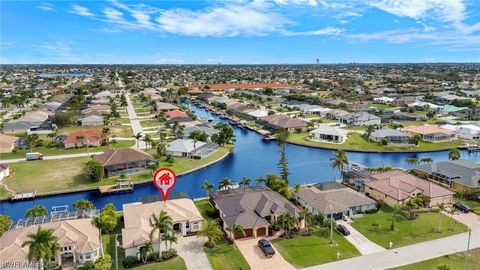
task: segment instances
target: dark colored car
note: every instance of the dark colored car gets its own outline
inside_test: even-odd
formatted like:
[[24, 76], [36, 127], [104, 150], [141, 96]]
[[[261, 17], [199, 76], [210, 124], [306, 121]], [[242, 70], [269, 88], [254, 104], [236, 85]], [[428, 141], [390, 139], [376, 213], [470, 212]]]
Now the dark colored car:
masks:
[[258, 245], [266, 257], [272, 257], [275, 253], [275, 251], [271, 245], [270, 242], [264, 239], [262, 239], [258, 241]]
[[465, 213], [471, 212], [473, 210], [470, 207], [464, 204], [459, 203], [455, 203], [453, 206], [462, 212]]
[[337, 231], [341, 233], [341, 234], [346, 236], [350, 234], [349, 230], [343, 225], [339, 224], [337, 226]]

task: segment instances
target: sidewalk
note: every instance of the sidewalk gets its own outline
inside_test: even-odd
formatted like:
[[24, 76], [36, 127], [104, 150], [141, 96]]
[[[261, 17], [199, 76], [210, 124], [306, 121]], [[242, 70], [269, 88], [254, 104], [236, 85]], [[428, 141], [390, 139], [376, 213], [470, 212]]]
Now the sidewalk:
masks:
[[362, 255], [364, 255], [385, 251], [385, 250], [386, 249], [372, 242], [349, 224], [347, 222], [343, 221], [337, 221], [338, 224], [341, 224], [345, 226], [350, 231], [350, 235], [344, 237], [348, 240], [348, 241], [354, 245]]
[[[139, 120], [135, 110], [131, 101], [130, 96], [129, 94], [126, 95], [127, 107], [127, 111], [133, 133], [135, 135], [139, 133], [143, 135], [144, 135], [144, 131]], [[141, 138], [138, 143], [140, 149], [145, 149], [146, 147], [146, 143]]]

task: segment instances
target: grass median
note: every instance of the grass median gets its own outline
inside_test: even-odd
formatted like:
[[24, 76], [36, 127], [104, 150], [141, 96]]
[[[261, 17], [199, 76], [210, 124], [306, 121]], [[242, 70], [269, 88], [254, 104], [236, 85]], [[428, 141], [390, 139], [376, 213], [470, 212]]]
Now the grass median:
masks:
[[[465, 269], [465, 255], [464, 251], [459, 253], [452, 254], [450, 255], [446, 255], [436, 258], [420, 262], [399, 267], [390, 269], [391, 270], [427, 270], [432, 269], [434, 270], [439, 269], [438, 267], [445, 265], [450, 268], [443, 268], [452, 270], [461, 269]], [[480, 248], [476, 248], [478, 249], [471, 250], [469, 255], [468, 260], [467, 270], [476, 270], [480, 269]]]

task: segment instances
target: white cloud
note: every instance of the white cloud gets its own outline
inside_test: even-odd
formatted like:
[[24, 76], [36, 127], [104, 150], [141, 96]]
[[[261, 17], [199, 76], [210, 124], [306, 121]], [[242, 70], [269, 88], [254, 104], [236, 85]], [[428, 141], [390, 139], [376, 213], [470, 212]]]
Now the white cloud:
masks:
[[69, 11], [77, 15], [89, 17], [94, 16], [94, 14], [87, 8], [83, 6], [77, 5], [73, 5], [71, 10]]
[[327, 27], [325, 28], [316, 30], [299, 32], [294, 32], [284, 31], [283, 34], [287, 36], [291, 36], [308, 35], [318, 35], [333, 36], [341, 34], [343, 31], [344, 33], [344, 29], [333, 27]]
[[39, 6], [36, 7], [42, 11], [47, 12], [55, 12], [56, 10], [53, 5], [47, 3], [43, 4]]
[[41, 47], [44, 49], [56, 54], [62, 55], [66, 55], [70, 53], [71, 49], [70, 45], [71, 45], [72, 42], [67, 42], [57, 41], [55, 42], [45, 42]]

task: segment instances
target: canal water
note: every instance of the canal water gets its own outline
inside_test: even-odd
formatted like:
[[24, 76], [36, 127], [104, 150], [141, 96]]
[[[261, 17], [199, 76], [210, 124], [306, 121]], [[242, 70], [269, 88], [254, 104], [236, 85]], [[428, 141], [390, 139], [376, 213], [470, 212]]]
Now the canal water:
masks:
[[[206, 197], [205, 191], [200, 188], [203, 182], [207, 180], [217, 186], [220, 179], [226, 177], [238, 182], [245, 176], [250, 178], [254, 184], [254, 179], [269, 172], [278, 173], [277, 163], [279, 159], [280, 147], [273, 141], [266, 142], [262, 140], [260, 135], [251, 131], [234, 127], [236, 142], [233, 155], [213, 165], [183, 176], [178, 177], [176, 186], [171, 192], [186, 192], [191, 198]], [[136, 185], [134, 191], [130, 193], [102, 196], [96, 191], [85, 192], [44, 197], [39, 197], [34, 200], [13, 202], [7, 201], [0, 202], [0, 213], [11, 216], [15, 220], [23, 217], [27, 209], [38, 204], [46, 206], [50, 210], [52, 206], [65, 205], [71, 205], [75, 200], [82, 199], [91, 200], [97, 208], [102, 208], [105, 204], [113, 202], [119, 211], [124, 203], [134, 202], [145, 196], [159, 194], [152, 183]], [[327, 182], [339, 177], [339, 173], [330, 167], [331, 150], [318, 149], [288, 144], [286, 148], [288, 161], [290, 185], [321, 182]], [[419, 158], [430, 157], [437, 161], [448, 160], [448, 150], [439, 152], [417, 153], [371, 153], [347, 152], [349, 159], [371, 167], [376, 167], [386, 165], [399, 166], [407, 168], [412, 166], [405, 164], [405, 159], [413, 157]], [[212, 119], [216, 122], [223, 121], [202, 108], [190, 105], [191, 110], [195, 112], [201, 119]], [[476, 153], [470, 154], [466, 151], [462, 151], [462, 157], [476, 161], [480, 161], [480, 154]], [[32, 181], [36, 181], [33, 176]]]

